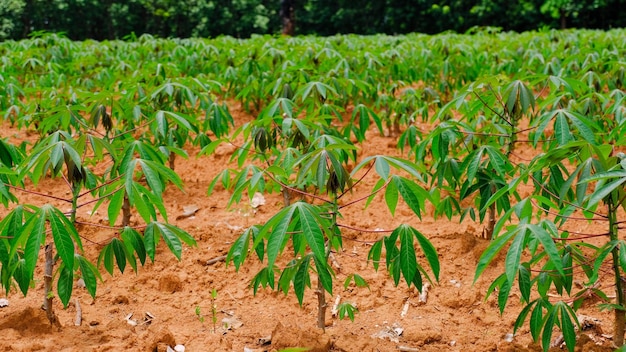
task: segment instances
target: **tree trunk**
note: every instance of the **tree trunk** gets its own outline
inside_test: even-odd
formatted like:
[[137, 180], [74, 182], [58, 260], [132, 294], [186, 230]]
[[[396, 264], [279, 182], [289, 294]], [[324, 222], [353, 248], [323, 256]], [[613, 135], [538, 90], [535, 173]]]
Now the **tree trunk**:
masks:
[[564, 8], [559, 10], [560, 16], [560, 25], [561, 29], [566, 29], [567, 27], [567, 23], [566, 18], [567, 20], [567, 14]]
[[295, 0], [281, 0], [280, 5], [281, 3], [280, 15], [283, 25], [282, 34], [288, 36], [293, 36], [295, 33]]

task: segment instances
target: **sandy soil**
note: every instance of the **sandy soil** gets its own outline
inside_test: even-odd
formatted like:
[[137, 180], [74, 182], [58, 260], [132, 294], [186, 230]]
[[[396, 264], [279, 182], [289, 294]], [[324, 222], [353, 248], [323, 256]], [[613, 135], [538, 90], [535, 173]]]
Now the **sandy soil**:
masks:
[[[51, 327], [42, 308], [43, 290], [42, 268], [36, 270], [36, 284], [25, 299], [15, 288], [8, 294], [9, 306], [0, 309], [1, 351], [166, 351], [168, 346], [183, 345], [186, 351], [272, 351], [287, 347], [312, 347], [314, 351], [494, 351], [540, 350], [532, 341], [527, 327], [522, 328], [512, 340], [513, 324], [521, 308], [517, 287], [512, 290], [510, 303], [503, 315], [499, 314], [495, 297], [483, 299], [490, 284], [503, 270], [503, 255], [473, 284], [473, 279], [478, 258], [489, 242], [480, 238], [482, 225], [466, 222], [435, 220], [427, 215], [421, 221], [400, 205], [393, 219], [380, 198], [368, 209], [356, 204], [346, 210], [344, 223], [364, 229], [390, 228], [401, 223], [410, 223], [431, 239], [439, 253], [441, 262], [440, 280], [429, 289], [427, 303], [419, 303], [419, 292], [403, 283], [395, 288], [383, 265], [377, 273], [367, 261], [368, 249], [379, 234], [345, 231], [344, 252], [335, 253], [337, 275], [332, 297], [327, 298], [331, 306], [339, 296], [341, 301], [353, 302], [359, 309], [354, 322], [329, 316], [325, 333], [316, 328], [317, 301], [312, 289], [307, 291], [303, 307], [299, 306], [295, 295], [263, 290], [254, 295], [248, 284], [262, 265], [252, 256], [237, 273], [232, 265], [226, 267], [223, 261], [207, 266], [207, 261], [224, 255], [244, 228], [264, 221], [283, 205], [279, 194], [265, 195], [266, 203], [255, 211], [247, 204], [238, 204], [230, 209], [226, 207], [230, 193], [218, 187], [209, 198], [206, 194], [209, 183], [227, 162], [235, 147], [223, 146], [213, 156], [196, 158], [197, 149], [189, 148], [190, 159], [177, 159], [175, 170], [184, 178], [184, 193], [170, 186], [164, 196], [172, 222], [188, 231], [199, 241], [196, 248], [185, 247], [182, 260], [178, 261], [161, 242], [155, 263], [148, 263], [136, 273], [130, 270], [110, 276], [102, 267], [103, 281], [98, 287], [97, 297], [94, 301], [84, 288], [76, 287], [70, 306], [65, 310], [57, 298], [54, 306], [62, 324], [61, 330]], [[611, 343], [601, 335], [612, 333], [611, 316], [592, 307], [580, 311], [599, 320], [593, 328], [579, 335], [580, 351], [602, 350], [586, 334], [607, 346]], [[81, 229], [87, 256], [96, 262], [99, 248], [117, 233], [100, 227], [85, 226]], [[398, 155], [394, 140], [371, 133], [362, 150]], [[61, 180], [43, 180], [34, 190], [66, 196], [67, 188]], [[369, 288], [343, 288], [343, 282], [350, 273], [358, 273], [368, 281]], [[81, 221], [104, 223], [105, 207], [91, 216], [89, 207], [80, 209], [78, 216]], [[0, 130], [0, 135], [17, 140], [28, 138], [25, 132], [15, 130], [4, 124]], [[197, 205], [200, 209], [194, 217], [176, 219], [187, 205]], [[367, 180], [350, 198], [362, 197], [371, 189], [374, 180]], [[17, 193], [23, 202], [41, 205], [49, 200]], [[211, 292], [214, 288], [218, 292], [215, 300], [217, 325], [214, 331]], [[82, 325], [74, 326], [77, 304], [82, 308]], [[238, 122], [250, 118], [235, 110]], [[224, 321], [231, 327], [224, 330]], [[312, 275], [314, 287], [317, 279]]]

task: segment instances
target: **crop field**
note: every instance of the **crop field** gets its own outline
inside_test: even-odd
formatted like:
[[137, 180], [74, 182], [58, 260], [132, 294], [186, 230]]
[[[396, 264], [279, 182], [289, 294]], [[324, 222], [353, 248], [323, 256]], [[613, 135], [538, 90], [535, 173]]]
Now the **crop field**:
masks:
[[7, 300], [0, 300], [1, 349], [9, 351], [58, 350], [65, 351], [154, 350], [221, 351], [419, 351], [556, 350], [611, 351], [623, 345], [626, 325], [626, 212], [626, 31], [544, 31], [513, 34], [487, 28], [472, 34], [382, 36], [284, 37], [254, 36], [249, 39], [161, 39], [146, 35], [124, 41], [75, 42], [56, 34], [41, 33], [28, 40], [0, 42], [0, 269], [0, 284]]

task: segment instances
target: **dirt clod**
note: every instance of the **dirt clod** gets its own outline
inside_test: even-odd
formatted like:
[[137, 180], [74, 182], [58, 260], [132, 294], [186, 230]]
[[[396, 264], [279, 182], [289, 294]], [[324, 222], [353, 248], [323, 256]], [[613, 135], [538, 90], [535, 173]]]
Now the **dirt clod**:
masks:
[[326, 335], [320, 331], [308, 330], [304, 330], [298, 327], [292, 326], [286, 326], [279, 322], [274, 329], [272, 333], [272, 347], [276, 349], [281, 349], [293, 347], [302, 347], [309, 348], [309, 352], [324, 352], [329, 351], [331, 344], [329, 336]]
[[171, 332], [166, 328], [159, 328], [157, 329], [149, 329], [143, 337], [148, 344], [147, 351], [166, 352], [168, 346], [175, 346], [176, 342]]
[[172, 293], [180, 291], [182, 288], [182, 282], [178, 276], [174, 274], [165, 274], [160, 278], [159, 283], [159, 290], [163, 292]]
[[129, 300], [127, 296], [123, 295], [119, 295], [115, 297], [112, 302], [114, 304], [129, 304]]
[[403, 341], [420, 346], [441, 342], [443, 338], [441, 332], [429, 329], [428, 327], [422, 326], [412, 325], [414, 326], [407, 326], [404, 331], [403, 336]]

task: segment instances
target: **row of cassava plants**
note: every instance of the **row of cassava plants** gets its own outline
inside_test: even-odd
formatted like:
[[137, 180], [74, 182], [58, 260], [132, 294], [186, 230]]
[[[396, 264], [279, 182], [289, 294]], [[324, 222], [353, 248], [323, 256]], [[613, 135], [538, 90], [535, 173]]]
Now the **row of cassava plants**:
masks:
[[[64, 92], [71, 96], [92, 92], [106, 92], [116, 97], [127, 95], [132, 99], [138, 99], [143, 90], [150, 90], [167, 78], [188, 88], [212, 91], [222, 97], [237, 99], [247, 109], [259, 112], [279, 94], [284, 84], [289, 84], [296, 90], [308, 83], [319, 82], [333, 88], [338, 93], [332, 106], [336, 111], [359, 105], [376, 106], [381, 112], [381, 118], [389, 123], [408, 124], [417, 117], [427, 115], [433, 103], [447, 103], [461, 87], [481, 77], [497, 74], [505, 76], [544, 74], [573, 77], [593, 81], [598, 76], [608, 75], [611, 88], [623, 88], [624, 72], [620, 59], [620, 49], [624, 40], [619, 30], [609, 32], [587, 31], [528, 33], [478, 33], [469, 40], [463, 35], [449, 34], [434, 36], [425, 35], [358, 37], [353, 36], [286, 38], [256, 37], [247, 41], [225, 37], [212, 40], [192, 39], [164, 40], [145, 35], [133, 41], [117, 41], [102, 43], [90, 41], [78, 43], [54, 34], [42, 34], [28, 41], [3, 42], [0, 46], [3, 57], [1, 64], [0, 107], [16, 115], [33, 114], [37, 109], [36, 102], [22, 97]], [[400, 88], [411, 82], [419, 82], [420, 93], [432, 95], [432, 99], [417, 99], [411, 94], [400, 94]]]

